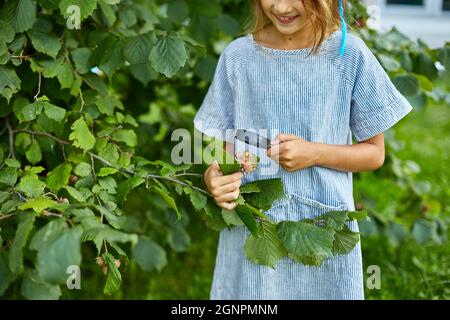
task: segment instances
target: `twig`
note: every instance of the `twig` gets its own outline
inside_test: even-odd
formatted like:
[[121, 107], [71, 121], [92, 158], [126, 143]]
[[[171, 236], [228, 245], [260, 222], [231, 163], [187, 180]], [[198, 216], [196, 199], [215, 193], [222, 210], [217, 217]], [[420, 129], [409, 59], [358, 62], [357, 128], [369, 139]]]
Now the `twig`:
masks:
[[39, 97], [41, 89], [41, 86], [42, 76], [40, 72], [37, 74], [39, 75], [38, 86], [38, 90], [34, 97], [35, 100]]
[[0, 216], [0, 220], [2, 220], [10, 217], [16, 215], [16, 213], [11, 213], [13, 214], [4, 215]]
[[24, 129], [18, 129], [13, 131], [17, 133], [19, 132], [23, 132], [28, 133], [34, 135], [38, 135], [45, 136], [56, 141], [61, 144], [70, 145], [70, 142], [60, 139], [56, 137], [49, 133], [40, 131], [35, 131]]
[[[212, 194], [202, 189], [188, 184], [180, 180], [176, 179], [172, 177], [168, 177], [157, 175], [149, 174], [144, 177], [157, 179], [170, 181], [193, 189], [208, 196], [212, 197]], [[109, 167], [113, 168], [117, 170], [131, 175], [135, 175], [135, 172], [122, 167], [118, 167], [110, 163], [110, 162], [91, 152], [88, 152], [91, 158], [91, 162], [93, 163], [93, 159], [97, 159], [105, 165]], [[69, 145], [70, 142], [60, 139], [46, 132], [42, 132], [34, 131], [24, 129], [20, 129], [13, 132], [26, 132], [33, 135], [40, 135], [45, 136], [58, 142], [59, 143]], [[96, 178], [95, 172], [93, 177]], [[92, 163], [93, 171], [94, 167]]]
[[63, 217], [63, 215], [58, 213], [54, 213], [46, 210], [43, 210], [43, 214], [46, 216], [53, 216], [61, 218]]
[[8, 158], [10, 156], [14, 159], [15, 159], [14, 144], [14, 131], [9, 121], [9, 118], [6, 118], [6, 124], [9, 136], [9, 154]]
[[81, 88], [79, 89], [80, 99], [80, 106], [81, 104], [79, 112], [81, 113], [83, 110], [85, 103], [83, 95]]

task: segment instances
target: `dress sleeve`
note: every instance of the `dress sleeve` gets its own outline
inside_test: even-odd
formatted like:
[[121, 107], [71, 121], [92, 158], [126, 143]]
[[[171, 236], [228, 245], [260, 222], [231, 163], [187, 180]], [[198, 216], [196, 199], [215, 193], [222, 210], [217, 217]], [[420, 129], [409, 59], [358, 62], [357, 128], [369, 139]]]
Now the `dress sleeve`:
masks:
[[350, 118], [350, 127], [353, 134], [358, 142], [366, 140], [380, 134], [394, 125], [411, 111], [412, 107], [408, 101], [397, 89], [375, 56], [363, 41], [362, 43], [361, 55], [357, 64], [356, 77], [352, 95]]
[[218, 139], [233, 142], [234, 132], [234, 92], [231, 77], [231, 73], [225, 49], [220, 56], [214, 74], [213, 79], [210, 85], [202, 103], [194, 118], [194, 128], [208, 136]]

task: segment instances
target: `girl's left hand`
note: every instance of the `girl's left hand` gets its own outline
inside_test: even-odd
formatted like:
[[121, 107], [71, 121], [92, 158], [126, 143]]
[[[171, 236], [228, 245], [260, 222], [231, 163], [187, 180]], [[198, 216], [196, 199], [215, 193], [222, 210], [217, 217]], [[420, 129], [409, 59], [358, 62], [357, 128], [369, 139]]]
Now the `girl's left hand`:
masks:
[[271, 147], [267, 151], [267, 155], [273, 160], [279, 163], [283, 168], [289, 172], [313, 166], [315, 165], [318, 158], [318, 153], [312, 142], [309, 142], [293, 134], [278, 134], [275, 139], [271, 141]]

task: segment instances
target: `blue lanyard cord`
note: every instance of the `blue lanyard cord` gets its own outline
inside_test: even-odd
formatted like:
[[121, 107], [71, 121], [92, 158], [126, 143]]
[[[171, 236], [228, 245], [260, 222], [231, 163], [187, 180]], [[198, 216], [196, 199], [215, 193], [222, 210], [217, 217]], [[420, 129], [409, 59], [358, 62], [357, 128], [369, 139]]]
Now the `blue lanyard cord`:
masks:
[[342, 29], [342, 38], [340, 50], [340, 56], [343, 56], [345, 51], [345, 46], [347, 34], [347, 26], [344, 15], [343, 4], [343, 0], [339, 0], [339, 9], [341, 21]]

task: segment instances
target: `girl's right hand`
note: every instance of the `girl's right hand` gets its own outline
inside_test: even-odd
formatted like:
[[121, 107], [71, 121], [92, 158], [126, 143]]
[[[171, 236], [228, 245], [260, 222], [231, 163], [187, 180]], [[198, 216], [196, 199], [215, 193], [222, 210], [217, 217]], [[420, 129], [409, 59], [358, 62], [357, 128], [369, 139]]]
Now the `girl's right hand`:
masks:
[[235, 200], [239, 197], [243, 174], [241, 171], [238, 171], [228, 175], [223, 175], [218, 164], [216, 160], [214, 160], [204, 173], [204, 180], [209, 192], [213, 195], [215, 203], [220, 207], [228, 210], [232, 210], [239, 205]]

